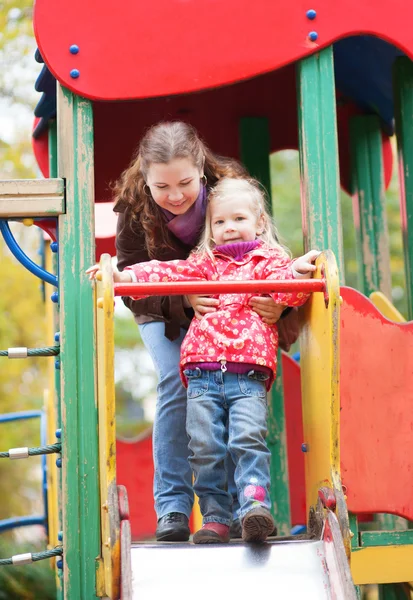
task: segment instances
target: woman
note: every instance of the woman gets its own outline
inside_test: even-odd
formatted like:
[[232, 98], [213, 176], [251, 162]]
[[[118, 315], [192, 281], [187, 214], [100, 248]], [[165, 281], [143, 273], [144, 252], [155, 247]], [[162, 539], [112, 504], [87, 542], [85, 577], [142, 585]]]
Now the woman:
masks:
[[[133, 264], [154, 259], [162, 260], [185, 259], [198, 242], [205, 220], [207, 197], [210, 188], [222, 177], [243, 178], [248, 174], [236, 161], [214, 155], [201, 140], [193, 127], [181, 122], [155, 124], [146, 134], [141, 141], [136, 155], [115, 186], [115, 211], [119, 213], [116, 242], [119, 271]], [[159, 377], [157, 404], [153, 432], [155, 510], [158, 518], [156, 537], [158, 541], [186, 541], [189, 537], [189, 518], [193, 503], [192, 474], [188, 459], [188, 439], [185, 428], [186, 416], [186, 392], [180, 380], [179, 371], [180, 346], [193, 316], [198, 318], [217, 309], [218, 300], [204, 296], [166, 296], [134, 301], [128, 297], [123, 298], [125, 305], [133, 312], [144, 343], [152, 358]], [[253, 297], [250, 302], [251, 307], [258, 313], [265, 323], [272, 324], [277, 321], [284, 307], [277, 306], [270, 297]], [[229, 491], [236, 497], [232, 464], [229, 468]]]

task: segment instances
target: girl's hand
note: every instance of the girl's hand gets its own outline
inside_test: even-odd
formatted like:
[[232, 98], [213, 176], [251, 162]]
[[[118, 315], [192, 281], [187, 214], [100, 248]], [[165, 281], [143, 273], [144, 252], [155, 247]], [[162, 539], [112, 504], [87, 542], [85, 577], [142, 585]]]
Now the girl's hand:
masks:
[[[121, 272], [118, 271], [117, 267], [113, 267], [113, 279], [114, 283], [131, 283], [132, 279], [129, 271], [125, 271]], [[89, 275], [89, 279], [91, 280], [95, 279], [100, 280], [102, 279], [102, 272], [98, 263], [87, 269], [85, 273]]]
[[208, 296], [194, 295], [187, 295], [186, 298], [190, 305], [193, 309], [197, 319], [201, 319], [206, 314], [210, 313], [215, 312], [219, 304], [219, 300], [212, 298]]
[[320, 251], [316, 250], [311, 250], [295, 260], [292, 265], [294, 271], [294, 275], [298, 278], [306, 277], [316, 270], [316, 267], [314, 263], [316, 259], [321, 253]]
[[262, 318], [263, 322], [269, 325], [273, 325], [279, 320], [282, 313], [286, 307], [285, 305], [277, 304], [275, 302], [271, 297], [267, 296], [255, 296], [250, 299], [249, 304], [254, 311]]

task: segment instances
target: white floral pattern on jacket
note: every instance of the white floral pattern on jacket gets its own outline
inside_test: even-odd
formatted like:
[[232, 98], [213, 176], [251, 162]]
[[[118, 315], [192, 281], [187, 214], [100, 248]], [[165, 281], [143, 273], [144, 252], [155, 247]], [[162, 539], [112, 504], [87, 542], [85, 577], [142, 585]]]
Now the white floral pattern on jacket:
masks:
[[[278, 338], [277, 325], [266, 325], [257, 313], [247, 304], [254, 294], [223, 294], [212, 296], [219, 299], [220, 304], [216, 312], [207, 314], [200, 320], [194, 318], [181, 346], [181, 378], [186, 386], [186, 382], [183, 372], [187, 363], [208, 362], [243, 362], [268, 367], [276, 377]], [[245, 254], [241, 261], [215, 251], [213, 259], [193, 253], [185, 260], [176, 260], [164, 262], [155, 260], [126, 267], [134, 272], [139, 282], [199, 281], [203, 280], [218, 281], [285, 279], [293, 279], [292, 261], [282, 248], [273, 248], [261, 243], [257, 248]], [[270, 295], [277, 303], [289, 306], [300, 306], [307, 301], [309, 294], [301, 292], [293, 293], [274, 293]]]

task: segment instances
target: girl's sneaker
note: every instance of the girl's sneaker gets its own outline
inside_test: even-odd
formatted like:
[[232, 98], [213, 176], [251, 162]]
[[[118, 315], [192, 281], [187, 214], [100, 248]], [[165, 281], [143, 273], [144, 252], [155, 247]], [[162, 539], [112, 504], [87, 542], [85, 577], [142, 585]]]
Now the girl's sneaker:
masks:
[[210, 522], [203, 525], [201, 529], [196, 532], [193, 537], [193, 543], [197, 544], [228, 543], [230, 538], [229, 531], [229, 526], [220, 523], [214, 522]]
[[245, 516], [242, 522], [242, 539], [246, 542], [264, 542], [269, 535], [273, 533], [275, 526], [273, 518], [269, 510], [264, 507], [257, 507], [248, 512]]

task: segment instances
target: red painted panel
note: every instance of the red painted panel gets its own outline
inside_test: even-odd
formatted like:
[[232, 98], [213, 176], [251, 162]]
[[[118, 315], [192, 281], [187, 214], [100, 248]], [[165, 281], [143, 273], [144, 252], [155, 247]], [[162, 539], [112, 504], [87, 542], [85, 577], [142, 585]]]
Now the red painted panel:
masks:
[[389, 512], [413, 519], [413, 488], [412, 484], [413, 456], [413, 322], [401, 324], [391, 322], [384, 318], [368, 299], [353, 289], [342, 288], [343, 303], [341, 307], [341, 465], [343, 482], [347, 488], [348, 506], [352, 512]]
[[282, 352], [282, 365], [287, 438], [288, 469], [290, 489], [290, 500], [291, 520], [292, 526], [299, 525], [305, 525], [307, 521], [306, 508], [305, 485], [305, 473], [304, 456], [301, 450], [301, 446], [304, 440], [302, 417], [301, 388], [300, 368], [299, 364], [288, 355]]
[[[325, 46], [342, 37], [363, 33], [376, 35], [398, 46], [413, 58], [413, 31], [409, 24], [413, 19], [413, 3], [409, 0], [364, 0], [343, 0], [336, 2], [317, 0], [309, 4], [308, 0], [257, 0], [253, 3], [249, 0], [153, 0], [149, 2], [125, 0], [116, 4], [107, 0], [73, 0], [66, 2], [51, 0], [37, 0], [34, 7], [34, 28], [39, 49], [49, 68], [59, 81], [79, 95], [96, 99], [130, 99], [184, 93], [227, 84], [277, 69]], [[317, 11], [317, 18], [312, 22], [305, 16], [309, 7]], [[317, 42], [309, 42], [308, 33], [314, 30], [318, 33]], [[71, 78], [70, 71], [76, 68], [81, 75], [76, 79]], [[79, 54], [71, 54], [69, 49], [75, 43], [79, 48]]]
[[153, 479], [154, 473], [152, 457], [152, 433], [150, 430], [147, 435], [135, 442], [129, 442], [117, 440], [117, 485], [124, 485], [127, 489], [130, 513], [130, 518], [132, 533], [132, 539], [136, 540], [154, 537], [155, 533], [157, 520], [153, 505]]

